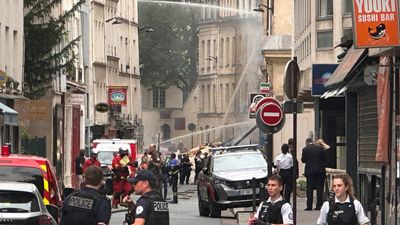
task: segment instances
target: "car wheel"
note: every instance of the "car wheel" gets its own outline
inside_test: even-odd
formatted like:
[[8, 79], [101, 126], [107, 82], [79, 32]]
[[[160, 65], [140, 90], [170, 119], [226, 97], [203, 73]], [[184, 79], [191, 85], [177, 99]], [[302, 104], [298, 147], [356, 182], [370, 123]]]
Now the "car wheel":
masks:
[[215, 203], [213, 203], [213, 202], [210, 196], [209, 195], [208, 203], [209, 201], [209, 206], [210, 216], [214, 218], [219, 218], [221, 215], [221, 211]]
[[200, 195], [199, 193], [198, 196], [198, 207], [200, 216], [208, 216], [210, 212], [209, 208], [205, 205], [203, 200], [201, 200]]

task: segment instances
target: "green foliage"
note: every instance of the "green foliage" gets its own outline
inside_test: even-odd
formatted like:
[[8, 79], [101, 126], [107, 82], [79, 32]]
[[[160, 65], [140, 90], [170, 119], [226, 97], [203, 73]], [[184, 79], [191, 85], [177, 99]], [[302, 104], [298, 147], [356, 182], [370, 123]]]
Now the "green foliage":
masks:
[[32, 99], [39, 99], [45, 95], [52, 87], [52, 82], [55, 78], [57, 74], [64, 73], [68, 71], [73, 71], [74, 63], [76, 58], [73, 50], [80, 38], [70, 41], [68, 39], [68, 33], [66, 29], [66, 25], [69, 20], [84, 1], [85, 0], [81, 0], [70, 9], [56, 18], [52, 14], [53, 10], [61, 4], [62, 0], [24, 0], [24, 6], [26, 13], [24, 17], [24, 34], [25, 44], [24, 79], [25, 85], [23, 91], [25, 96]]
[[139, 43], [141, 70], [141, 81], [144, 86], [151, 88], [162, 86], [169, 87], [174, 85], [183, 90], [190, 91], [197, 80], [198, 43], [197, 30], [197, 26], [200, 16], [200, 10], [192, 7], [176, 5], [162, 4], [156, 4], [148, 2], [139, 2], [139, 19], [140, 27], [149, 26], [154, 29], [154, 32], [148, 32], [140, 31], [139, 36]]

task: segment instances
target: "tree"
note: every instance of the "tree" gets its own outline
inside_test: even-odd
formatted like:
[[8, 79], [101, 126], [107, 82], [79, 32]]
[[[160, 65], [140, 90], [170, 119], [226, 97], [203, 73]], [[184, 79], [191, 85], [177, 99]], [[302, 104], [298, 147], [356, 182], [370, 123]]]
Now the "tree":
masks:
[[155, 30], [151, 33], [139, 32], [139, 45], [141, 69], [141, 81], [144, 86], [150, 88], [176, 86], [182, 90], [189, 92], [194, 86], [197, 80], [198, 43], [197, 30], [197, 24], [199, 20], [199, 10], [191, 7], [162, 4], [151, 4], [151, 2], [139, 2], [139, 17], [140, 27], [149, 26]]
[[68, 32], [66, 26], [69, 20], [84, 2], [84, 0], [79, 0], [71, 9], [56, 17], [52, 14], [54, 9], [60, 5], [63, 0], [24, 0], [24, 6], [26, 13], [24, 17], [24, 31], [25, 51], [24, 74], [24, 80], [25, 84], [23, 91], [25, 96], [32, 99], [39, 99], [45, 95], [52, 87], [52, 81], [56, 78], [57, 74], [66, 73], [75, 73], [74, 65], [76, 57], [74, 53], [73, 48], [77, 45], [79, 38], [68, 42]]

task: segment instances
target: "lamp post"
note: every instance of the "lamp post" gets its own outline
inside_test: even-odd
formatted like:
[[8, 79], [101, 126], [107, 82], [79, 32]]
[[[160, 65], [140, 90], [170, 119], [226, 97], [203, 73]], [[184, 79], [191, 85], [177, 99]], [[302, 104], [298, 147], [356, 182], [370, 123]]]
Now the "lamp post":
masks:
[[272, 26], [271, 22], [272, 20], [272, 16], [274, 12], [274, 0], [267, 0], [267, 4], [258, 4], [258, 8], [254, 9], [253, 10], [253, 11], [260, 12], [265, 12], [264, 8], [267, 10], [266, 21], [267, 34], [269, 35], [272, 34]]
[[117, 17], [114, 17], [110, 18], [104, 21], [107, 23], [113, 20], [116, 20], [112, 22], [113, 25], [117, 24], [121, 24], [123, 22]]
[[139, 28], [138, 27], [138, 31], [150, 32], [154, 32], [154, 29], [147, 25], [144, 26]]

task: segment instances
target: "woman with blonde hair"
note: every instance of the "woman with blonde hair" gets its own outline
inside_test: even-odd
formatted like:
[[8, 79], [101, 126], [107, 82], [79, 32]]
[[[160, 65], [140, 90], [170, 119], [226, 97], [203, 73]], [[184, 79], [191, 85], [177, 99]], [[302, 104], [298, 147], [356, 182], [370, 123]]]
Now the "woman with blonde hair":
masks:
[[366, 217], [365, 212], [361, 204], [358, 200], [354, 198], [353, 185], [352, 178], [346, 173], [341, 174], [333, 175], [332, 182], [332, 190], [335, 194], [335, 198], [325, 202], [322, 207], [320, 215], [317, 221], [317, 224], [324, 225], [328, 224], [331, 225], [357, 225], [359, 224], [364, 225], [370, 222], [368, 218]]
[[325, 143], [323, 139], [318, 139], [315, 143], [321, 146], [322, 146], [323, 149], [326, 150], [330, 149], [330, 146], [329, 145]]

